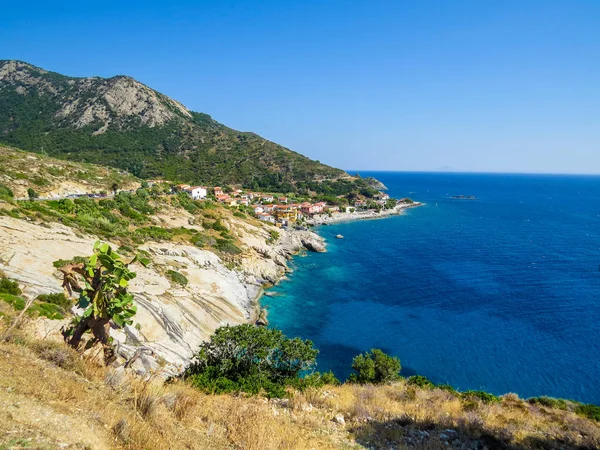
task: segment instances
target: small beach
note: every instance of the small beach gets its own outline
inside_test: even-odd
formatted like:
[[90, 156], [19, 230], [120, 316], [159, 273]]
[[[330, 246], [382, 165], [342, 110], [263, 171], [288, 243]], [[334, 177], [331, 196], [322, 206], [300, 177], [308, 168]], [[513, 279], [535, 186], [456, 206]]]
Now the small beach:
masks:
[[412, 203], [399, 203], [394, 208], [378, 211], [374, 210], [358, 211], [342, 213], [342, 212], [331, 214], [333, 215], [322, 214], [316, 215], [306, 220], [306, 223], [310, 225], [327, 225], [350, 221], [362, 220], [379, 219], [403, 214], [405, 210], [425, 205], [420, 202], [414, 202]]

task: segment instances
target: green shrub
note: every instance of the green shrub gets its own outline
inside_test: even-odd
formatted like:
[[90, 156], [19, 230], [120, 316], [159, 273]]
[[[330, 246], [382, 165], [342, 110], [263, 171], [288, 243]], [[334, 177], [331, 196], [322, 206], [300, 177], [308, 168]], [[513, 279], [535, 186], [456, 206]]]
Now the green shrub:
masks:
[[149, 238], [155, 240], [170, 240], [174, 234], [171, 230], [160, 227], [154, 226], [145, 227], [139, 228], [134, 232], [143, 237]]
[[47, 202], [47, 204], [50, 208], [62, 213], [67, 214], [72, 214], [75, 212], [76, 206], [72, 200], [68, 199], [63, 199], [59, 200], [52, 200]]
[[455, 394], [459, 392], [452, 386], [448, 384], [439, 384], [435, 386], [436, 388]]
[[58, 305], [49, 303], [42, 302], [40, 303], [34, 302], [30, 307], [27, 312], [31, 317], [36, 315], [46, 317], [53, 320], [59, 320], [64, 319], [65, 313], [64, 309]]
[[0, 293], [2, 293], [14, 295], [20, 295], [22, 291], [21, 290], [17, 282], [9, 279], [5, 277], [1, 277], [3, 278], [0, 278]]
[[9, 294], [5, 293], [0, 293], [0, 300], [4, 301], [10, 305], [15, 309], [20, 311], [24, 309], [26, 304], [26, 302], [23, 298], [16, 295]]
[[229, 231], [227, 227], [218, 219], [215, 222], [210, 225], [211, 228], [216, 231], [220, 232], [224, 232], [228, 233]]
[[410, 376], [407, 380], [407, 384], [420, 387], [423, 388], [429, 388], [434, 387], [434, 384], [428, 379], [424, 376], [418, 375], [413, 375], [415, 376]]
[[499, 403], [501, 402], [501, 398], [495, 395], [488, 393], [484, 391], [474, 390], [469, 390], [462, 393], [462, 397], [468, 400], [478, 399], [486, 404]]
[[80, 256], [76, 256], [70, 260], [64, 260], [60, 259], [53, 262], [53, 266], [56, 268], [61, 268], [69, 264], [73, 264], [86, 263], [88, 259], [88, 258]]
[[[311, 341], [297, 338], [291, 339], [285, 337], [281, 331], [246, 324], [232, 327], [227, 326], [219, 328], [211, 337], [210, 341], [202, 344], [192, 363], [184, 372], [184, 377], [201, 390], [212, 393], [239, 392], [258, 394], [264, 391], [270, 397], [282, 397], [286, 395], [285, 387], [299, 385], [299, 374], [313, 367], [318, 353]], [[313, 377], [310, 381], [314, 382], [318, 377]], [[326, 380], [332, 380], [327, 375]], [[323, 378], [319, 376], [319, 382]]]
[[567, 410], [567, 402], [563, 399], [559, 399], [546, 396], [539, 397], [534, 397], [527, 400], [530, 404], [535, 404], [544, 406], [563, 410]]
[[39, 197], [39, 194], [32, 188], [28, 188], [27, 191], [28, 196], [31, 200], [35, 199]]
[[372, 349], [371, 352], [357, 355], [353, 360], [352, 364], [352, 368], [356, 373], [351, 374], [348, 381], [355, 383], [373, 383], [373, 384], [390, 382], [398, 379], [401, 368], [401, 364], [399, 358], [390, 356], [378, 349]]
[[233, 216], [239, 218], [243, 219], [247, 217], [246, 216], [244, 213], [237, 211], [233, 213]]
[[51, 183], [49, 181], [42, 177], [38, 175], [35, 175], [31, 180], [35, 185], [42, 186], [47, 186]]
[[72, 305], [72, 301], [63, 294], [65, 293], [54, 293], [50, 294], [40, 294], [36, 299], [37, 301], [53, 304], [58, 306], [64, 309], [69, 309]]
[[297, 382], [292, 384], [295, 387], [300, 390], [304, 390], [310, 388], [320, 388], [327, 385], [337, 386], [341, 384], [339, 379], [330, 371], [325, 373], [315, 372], [297, 380]]
[[184, 287], [188, 284], [188, 279], [184, 275], [179, 272], [172, 270], [168, 270], [166, 273], [168, 278], [172, 281]]
[[575, 413], [579, 415], [595, 421], [600, 422], [600, 406], [595, 405], [591, 404], [578, 404], [575, 408]]
[[203, 248], [206, 244], [207, 246], [208, 241], [207, 237], [199, 233], [194, 236], [193, 236], [191, 240], [192, 244], [200, 248]]
[[0, 199], [3, 199], [10, 200], [14, 198], [14, 194], [12, 190], [6, 186], [2, 184], [0, 184]]
[[243, 251], [229, 240], [225, 239], [217, 239], [213, 247], [217, 250], [226, 253], [235, 255], [239, 254]]

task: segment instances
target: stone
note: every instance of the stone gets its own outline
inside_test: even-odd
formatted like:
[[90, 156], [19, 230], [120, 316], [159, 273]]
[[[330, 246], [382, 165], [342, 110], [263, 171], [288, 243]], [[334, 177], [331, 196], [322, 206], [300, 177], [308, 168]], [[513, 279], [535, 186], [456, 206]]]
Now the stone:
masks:
[[345, 424], [345, 420], [343, 415], [342, 414], [338, 414], [334, 416], [334, 422], [339, 423], [337, 424], [343, 425]]

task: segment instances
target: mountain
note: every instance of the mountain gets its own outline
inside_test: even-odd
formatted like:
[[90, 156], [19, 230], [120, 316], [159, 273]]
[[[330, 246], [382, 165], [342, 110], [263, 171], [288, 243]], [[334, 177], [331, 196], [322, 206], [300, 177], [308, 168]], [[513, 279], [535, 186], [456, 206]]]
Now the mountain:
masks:
[[117, 167], [144, 178], [159, 177], [191, 183], [224, 184], [241, 184], [254, 189], [270, 189], [283, 192], [309, 190], [323, 193], [336, 194], [368, 189], [369, 181], [350, 176], [341, 170], [322, 164], [249, 132], [239, 132], [219, 123], [206, 114], [191, 111], [180, 103], [127, 76], [75, 78], [44, 70], [24, 62], [5, 60], [0, 62], [0, 142], [56, 157]]

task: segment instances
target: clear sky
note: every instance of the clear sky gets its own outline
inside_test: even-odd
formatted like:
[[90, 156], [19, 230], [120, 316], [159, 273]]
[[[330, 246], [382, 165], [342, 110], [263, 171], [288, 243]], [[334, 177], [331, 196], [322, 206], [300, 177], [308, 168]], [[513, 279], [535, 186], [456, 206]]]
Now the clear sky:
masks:
[[375, 170], [443, 170], [519, 172], [600, 173], [600, 0], [374, 0], [136, 1], [81, 1], [3, 2], [0, 23], [0, 59], [17, 59], [72, 76], [127, 74], [233, 128], [256, 133], [313, 158], [344, 169]]

